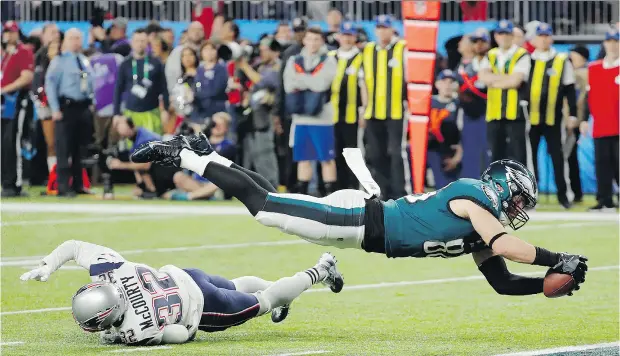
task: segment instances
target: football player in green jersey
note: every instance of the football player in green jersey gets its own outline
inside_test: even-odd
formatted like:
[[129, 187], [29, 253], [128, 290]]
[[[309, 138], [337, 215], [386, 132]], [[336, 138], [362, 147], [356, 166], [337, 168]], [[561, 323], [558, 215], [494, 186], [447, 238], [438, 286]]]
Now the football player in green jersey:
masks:
[[[504, 225], [516, 230], [529, 220], [526, 210], [536, 206], [538, 190], [535, 178], [529, 170], [519, 163], [509, 160], [493, 161], [480, 180], [460, 179], [439, 190], [423, 194], [411, 195], [395, 200], [382, 201], [375, 196], [359, 190], [341, 190], [323, 198], [297, 194], [280, 194], [262, 177], [233, 163], [215, 152], [204, 135], [195, 136], [178, 136], [167, 142], [150, 142], [139, 147], [132, 155], [133, 162], [156, 162], [178, 166], [198, 173], [241, 201], [258, 222], [266, 226], [275, 227], [313, 243], [341, 248], [355, 248], [392, 257], [454, 257], [471, 253], [480, 270], [497, 293], [509, 295], [526, 295], [542, 293], [544, 279], [514, 275], [508, 271], [504, 258], [521, 263], [550, 267], [553, 271], [570, 275], [575, 279], [574, 290], [579, 289], [579, 284], [584, 282], [587, 269], [586, 258], [579, 255], [553, 252], [532, 245], [505, 231]], [[346, 152], [347, 162], [362, 184], [369, 192], [378, 193], [377, 188], [360, 156]]]

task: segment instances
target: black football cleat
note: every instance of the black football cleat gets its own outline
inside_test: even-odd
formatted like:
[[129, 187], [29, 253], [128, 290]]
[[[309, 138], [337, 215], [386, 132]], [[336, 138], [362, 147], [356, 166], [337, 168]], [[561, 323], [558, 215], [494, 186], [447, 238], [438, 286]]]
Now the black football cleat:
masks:
[[195, 153], [201, 156], [207, 155], [213, 152], [214, 150], [205, 134], [201, 132], [195, 135], [186, 136], [190, 147]]
[[188, 140], [183, 136], [175, 136], [174, 138], [168, 141], [153, 141], [142, 144], [133, 152], [130, 158], [132, 162], [139, 163], [147, 163], [151, 162], [160, 164], [166, 166], [172, 166], [179, 167], [181, 159], [180, 156], [180, 152], [184, 149], [191, 149]]
[[290, 305], [285, 305], [280, 307], [279, 307], [272, 310], [271, 315], [271, 319], [273, 323], [279, 323], [286, 319], [288, 315], [290, 309]]

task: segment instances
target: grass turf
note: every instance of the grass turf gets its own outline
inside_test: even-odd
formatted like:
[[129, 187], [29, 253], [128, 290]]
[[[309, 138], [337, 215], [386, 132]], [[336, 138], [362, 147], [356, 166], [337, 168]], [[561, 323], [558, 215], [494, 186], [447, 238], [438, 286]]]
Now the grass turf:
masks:
[[[220, 333], [199, 333], [196, 342], [146, 352], [150, 354], [193, 355], [262, 355], [322, 351], [335, 355], [490, 355], [526, 350], [618, 341], [618, 223], [608, 222], [564, 225], [560, 222], [532, 222], [517, 234], [529, 242], [556, 250], [582, 253], [590, 258], [589, 267], [616, 267], [589, 272], [583, 288], [572, 297], [548, 299], [541, 295], [526, 297], [498, 296], [483, 279], [440, 281], [444, 279], [480, 275], [471, 258], [466, 256], [454, 259], [391, 259], [354, 250], [338, 250], [302, 243], [296, 238], [262, 226], [247, 216], [170, 216], [145, 220], [140, 216], [95, 221], [97, 214], [27, 213], [2, 212], [2, 258], [45, 255], [66, 239], [78, 239], [105, 245], [119, 251], [128, 251], [125, 258], [157, 267], [170, 263], [182, 267], [198, 267], [208, 272], [232, 278], [244, 275], [256, 275], [269, 279], [287, 276], [313, 265], [322, 252], [330, 250], [337, 255], [346, 283], [345, 290], [339, 295], [323, 292], [304, 294], [294, 303], [289, 318], [281, 324], [272, 324], [267, 315]], [[2, 353], [8, 355], [90, 355], [122, 350], [123, 346], [99, 346], [97, 335], [82, 332], [73, 321], [70, 311], [1, 315], [2, 342], [23, 342], [23, 344], [2, 346]], [[23, 266], [3, 266], [1, 270], [2, 294], [1, 304], [2, 312], [69, 306], [72, 294], [89, 280], [87, 272], [71, 269], [57, 271], [47, 283], [21, 283], [18, 276], [28, 270]], [[423, 284], [405, 284], [346, 290], [347, 286], [363, 285], [405, 281], [428, 281]], [[510, 263], [512, 272], [544, 271], [540, 268]], [[288, 242], [295, 244], [275, 246], [243, 246], [246, 242]], [[48, 219], [68, 219], [74, 222], [63, 224], [47, 224]], [[178, 251], [153, 251], [154, 248], [188, 247]], [[210, 249], [204, 245], [220, 245]]]

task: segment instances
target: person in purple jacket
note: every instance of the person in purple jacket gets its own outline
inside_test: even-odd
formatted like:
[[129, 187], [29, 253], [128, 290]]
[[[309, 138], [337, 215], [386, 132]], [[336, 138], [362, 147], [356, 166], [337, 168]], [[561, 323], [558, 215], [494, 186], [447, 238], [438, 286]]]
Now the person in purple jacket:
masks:
[[225, 64], [218, 62], [216, 45], [212, 41], [207, 41], [201, 46], [200, 53], [202, 64], [198, 67], [193, 86], [194, 96], [193, 106], [194, 110], [189, 116], [189, 120], [193, 123], [206, 125], [210, 118], [216, 113], [226, 111], [226, 102], [228, 98], [226, 91], [228, 83], [228, 73]]

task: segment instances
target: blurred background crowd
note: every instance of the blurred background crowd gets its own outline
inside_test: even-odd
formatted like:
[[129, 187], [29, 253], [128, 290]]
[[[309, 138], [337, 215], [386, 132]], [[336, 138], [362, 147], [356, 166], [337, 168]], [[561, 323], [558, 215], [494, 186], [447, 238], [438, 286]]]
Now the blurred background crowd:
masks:
[[[146, 199], [158, 198], [175, 200], [226, 199], [216, 186], [199, 176], [170, 167], [129, 162], [128, 155], [139, 144], [180, 134], [204, 132], [219, 153], [267, 178], [278, 190], [322, 195], [359, 185], [342, 156], [343, 147], [361, 147], [370, 170], [386, 198], [397, 198], [411, 192], [411, 167], [409, 113], [407, 39], [402, 28], [402, 1], [2, 1], [2, 197], [26, 196], [24, 184], [47, 186], [45, 194], [66, 197], [92, 193], [92, 184], [102, 184], [104, 199], [114, 199], [114, 185], [135, 182], [134, 195]], [[618, 47], [618, 1], [448, 1], [441, 4], [440, 42], [436, 55], [427, 144], [428, 185], [439, 188], [458, 178], [478, 178], [490, 160], [511, 158], [533, 167], [543, 191], [554, 194], [567, 210], [587, 193], [597, 193], [596, 210], [614, 209], [618, 177]]]

